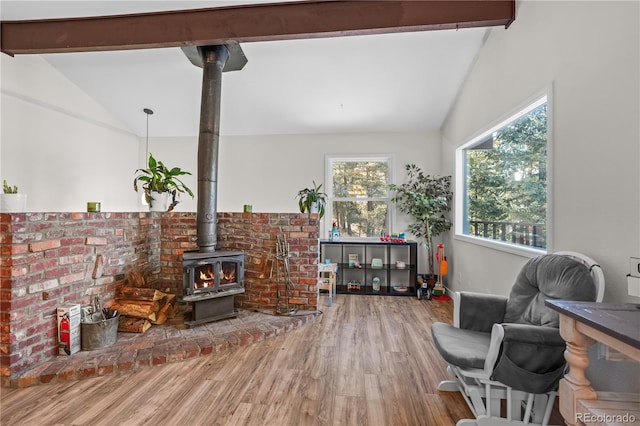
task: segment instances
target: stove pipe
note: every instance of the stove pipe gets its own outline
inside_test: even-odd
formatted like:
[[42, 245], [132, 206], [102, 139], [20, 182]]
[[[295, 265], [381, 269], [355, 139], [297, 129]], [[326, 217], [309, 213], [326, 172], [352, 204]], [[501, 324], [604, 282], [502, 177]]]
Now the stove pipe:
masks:
[[214, 252], [217, 241], [216, 231], [217, 211], [217, 183], [219, 138], [222, 72], [230, 53], [225, 45], [203, 47], [199, 49], [202, 61], [203, 75], [198, 147], [198, 165], [197, 242], [200, 252]]

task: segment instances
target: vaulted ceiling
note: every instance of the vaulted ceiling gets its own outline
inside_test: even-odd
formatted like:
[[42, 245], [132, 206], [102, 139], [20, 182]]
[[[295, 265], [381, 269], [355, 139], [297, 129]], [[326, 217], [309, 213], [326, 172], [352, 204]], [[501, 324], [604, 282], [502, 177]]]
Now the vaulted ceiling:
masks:
[[[221, 117], [221, 135], [231, 135], [378, 132], [417, 132], [438, 129], [449, 111], [483, 41], [487, 27], [424, 31], [399, 32], [319, 38], [241, 42], [248, 61], [243, 70], [223, 73]], [[161, 48], [72, 53], [46, 53], [43, 58], [140, 136], [146, 133], [146, 116], [142, 108], [154, 109], [149, 126], [149, 136], [195, 136], [198, 132], [202, 70], [191, 64], [179, 47]], [[230, 6], [264, 3], [255, 1], [2, 1], [0, 5], [0, 16], [3, 21], [98, 16]]]

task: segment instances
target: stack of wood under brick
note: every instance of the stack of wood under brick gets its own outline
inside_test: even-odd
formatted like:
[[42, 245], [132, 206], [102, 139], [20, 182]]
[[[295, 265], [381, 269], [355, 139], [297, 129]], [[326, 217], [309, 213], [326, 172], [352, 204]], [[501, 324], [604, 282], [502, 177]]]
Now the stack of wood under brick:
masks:
[[128, 285], [121, 285], [116, 288], [115, 299], [110, 308], [119, 312], [120, 316], [118, 331], [120, 332], [143, 333], [150, 328], [152, 324], [156, 325], [163, 324], [168, 319], [174, 318], [176, 314], [176, 295], [145, 287], [145, 280], [141, 273], [131, 273], [128, 277]]

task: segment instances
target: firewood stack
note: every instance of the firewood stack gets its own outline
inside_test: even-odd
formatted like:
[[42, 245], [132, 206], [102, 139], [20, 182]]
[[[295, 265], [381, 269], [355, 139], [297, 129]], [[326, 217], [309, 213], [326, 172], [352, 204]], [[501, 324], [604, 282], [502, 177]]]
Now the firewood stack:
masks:
[[118, 331], [120, 332], [143, 333], [150, 328], [152, 324], [157, 325], [163, 324], [168, 319], [174, 318], [176, 314], [176, 295], [164, 292], [151, 288], [146, 288], [146, 282], [143, 275], [138, 272], [133, 272], [128, 275], [128, 281], [129, 285], [121, 285], [116, 288], [115, 299], [110, 308], [119, 312], [120, 316]]

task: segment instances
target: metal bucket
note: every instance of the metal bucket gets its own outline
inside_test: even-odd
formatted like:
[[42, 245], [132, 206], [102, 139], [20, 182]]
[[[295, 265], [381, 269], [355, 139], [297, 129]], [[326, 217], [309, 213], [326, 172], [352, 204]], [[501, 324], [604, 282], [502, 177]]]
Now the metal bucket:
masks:
[[111, 345], [116, 342], [120, 314], [118, 313], [115, 317], [94, 322], [81, 322], [81, 348], [88, 351], [103, 348]]

